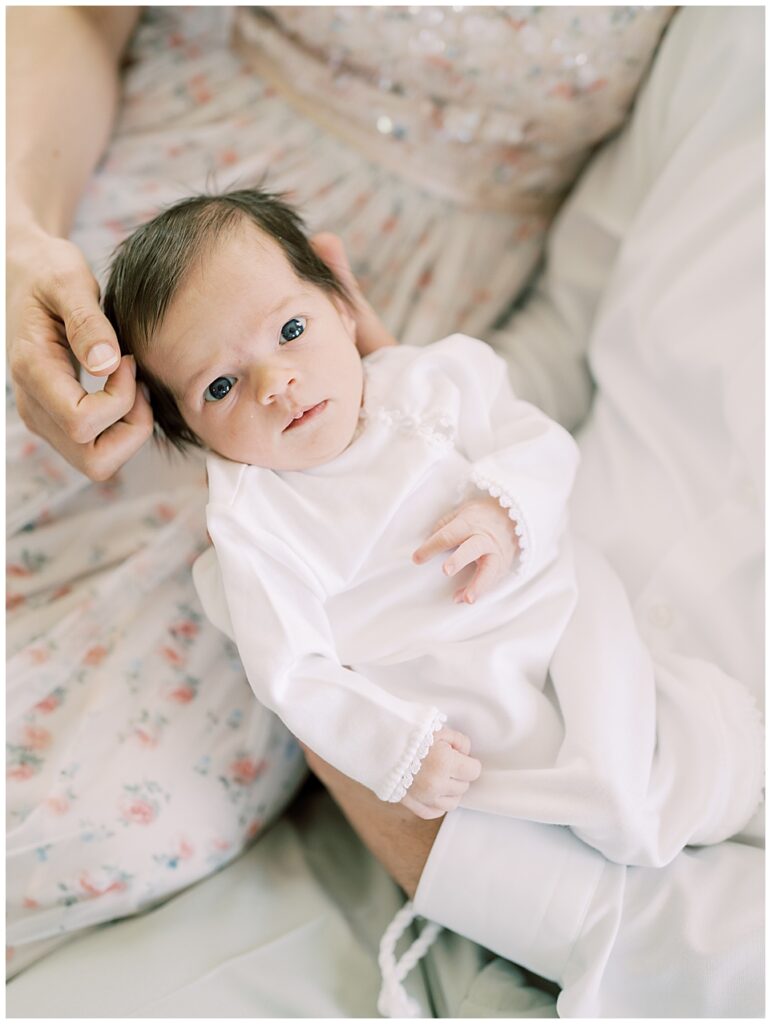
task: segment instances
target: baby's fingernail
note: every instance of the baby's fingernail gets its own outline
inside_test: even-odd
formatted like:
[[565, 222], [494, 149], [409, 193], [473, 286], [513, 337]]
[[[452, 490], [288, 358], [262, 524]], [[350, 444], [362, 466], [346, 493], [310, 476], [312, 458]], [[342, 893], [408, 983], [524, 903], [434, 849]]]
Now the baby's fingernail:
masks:
[[117, 362], [118, 356], [113, 347], [106, 343], [98, 343], [89, 350], [86, 359], [86, 364], [88, 369], [93, 372], [97, 372], [106, 369]]
[[475, 600], [475, 596], [473, 593], [469, 592], [466, 599], [469, 604], [473, 604]]
[[133, 376], [136, 380], [137, 367], [135, 358], [132, 356], [126, 356], [126, 358], [129, 363], [130, 368]]
[[452, 574], [452, 565], [448, 563], [443, 566], [443, 570], [446, 576], [447, 574], [448, 576]]

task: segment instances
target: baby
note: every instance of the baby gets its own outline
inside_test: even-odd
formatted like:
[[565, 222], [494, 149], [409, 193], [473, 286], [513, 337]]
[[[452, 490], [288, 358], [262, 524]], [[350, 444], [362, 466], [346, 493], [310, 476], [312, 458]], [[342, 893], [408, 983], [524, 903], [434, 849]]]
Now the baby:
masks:
[[246, 190], [184, 200], [139, 229], [117, 252], [105, 294], [105, 310], [149, 390], [156, 421], [169, 443], [208, 449], [208, 529], [214, 545], [194, 566], [195, 584], [210, 619], [235, 640], [254, 693], [314, 752], [388, 801], [399, 801], [422, 817], [437, 817], [458, 807], [569, 826], [609, 858], [630, 864], [667, 864], [685, 844], [715, 843], [741, 829], [761, 796], [762, 740], [735, 710], [740, 688], [713, 668], [668, 650], [651, 657], [637, 630], [624, 589], [600, 554], [570, 535], [565, 512], [579, 458], [572, 437], [540, 411], [512, 395], [504, 362], [484, 343], [458, 334], [422, 348], [388, 345], [361, 359], [352, 304], [343, 286], [313, 251], [296, 213], [273, 195]]

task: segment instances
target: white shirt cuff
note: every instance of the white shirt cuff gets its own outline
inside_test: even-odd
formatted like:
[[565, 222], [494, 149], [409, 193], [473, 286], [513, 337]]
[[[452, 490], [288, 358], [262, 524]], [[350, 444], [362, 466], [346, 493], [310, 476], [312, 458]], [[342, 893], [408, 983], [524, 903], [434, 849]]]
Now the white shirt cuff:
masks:
[[566, 964], [583, 927], [590, 906], [608, 861], [576, 838], [567, 828], [530, 822], [459, 808], [446, 816], [425, 867], [414, 900], [418, 913], [488, 948], [495, 953], [559, 984]]

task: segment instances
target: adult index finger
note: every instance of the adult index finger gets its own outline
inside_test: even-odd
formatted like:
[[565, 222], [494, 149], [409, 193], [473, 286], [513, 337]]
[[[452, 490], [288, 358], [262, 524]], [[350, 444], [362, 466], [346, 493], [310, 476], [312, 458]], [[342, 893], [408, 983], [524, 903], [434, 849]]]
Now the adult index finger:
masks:
[[153, 434], [153, 416], [151, 407], [140, 388], [136, 388], [134, 404], [126, 415], [108, 428], [95, 439], [92, 446], [92, 454], [87, 458], [88, 474], [92, 479], [99, 480], [108, 479], [138, 451]]
[[134, 357], [124, 357], [115, 373], [110, 376], [104, 390], [88, 394], [77, 379], [64, 345], [52, 345], [41, 351], [37, 346], [25, 345], [25, 350], [30, 356], [22, 387], [47, 413], [69, 440], [77, 444], [91, 443], [106, 429], [126, 415], [133, 407], [136, 393]]
[[110, 478], [146, 441], [152, 434], [153, 419], [151, 409], [141, 390], [137, 388], [137, 396], [133, 407], [125, 417], [110, 427], [89, 444], [79, 444], [67, 437], [45, 409], [27, 395], [25, 399], [29, 404], [35, 432], [46, 439], [72, 466], [94, 481], [102, 481]]

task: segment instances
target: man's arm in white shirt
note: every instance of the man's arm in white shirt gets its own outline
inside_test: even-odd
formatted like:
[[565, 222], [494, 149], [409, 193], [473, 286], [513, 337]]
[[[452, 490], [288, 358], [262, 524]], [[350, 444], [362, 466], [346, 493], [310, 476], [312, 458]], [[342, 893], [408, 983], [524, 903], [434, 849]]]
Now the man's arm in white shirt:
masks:
[[[629, 868], [609, 862], [564, 828], [510, 820], [462, 809], [446, 817], [426, 863], [415, 899], [417, 910], [562, 986], [557, 1008], [561, 1016], [716, 1017], [763, 1016], [763, 851], [737, 841], [683, 851], [665, 868]], [[543, 301], [557, 324], [565, 312], [565, 328], [588, 338], [603, 292], [620, 284], [607, 270], [643, 215], [647, 193], [668, 168], [678, 164], [675, 180], [699, 175], [704, 166], [721, 160], [727, 174], [732, 153], [738, 161], [763, 118], [763, 14], [754, 8], [686, 8], [676, 13], [626, 130], [596, 160], [561, 215], [551, 242], [549, 273], [560, 278], [539, 297], [531, 319], [515, 320], [512, 329], [539, 323], [535, 312]], [[539, 342], [548, 350], [549, 337], [511, 338], [513, 377], [517, 391], [555, 413], [537, 390], [520, 385], [515, 366], [523, 349], [537, 363]], [[705, 244], [720, 246], [719, 237], [707, 236]], [[698, 309], [692, 309], [693, 329], [698, 330]], [[619, 358], [623, 358], [623, 338], [618, 340]]]

